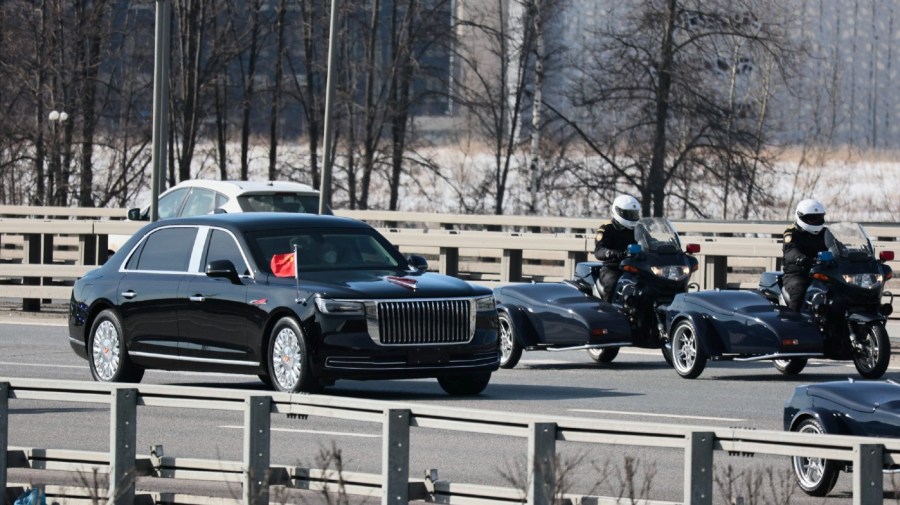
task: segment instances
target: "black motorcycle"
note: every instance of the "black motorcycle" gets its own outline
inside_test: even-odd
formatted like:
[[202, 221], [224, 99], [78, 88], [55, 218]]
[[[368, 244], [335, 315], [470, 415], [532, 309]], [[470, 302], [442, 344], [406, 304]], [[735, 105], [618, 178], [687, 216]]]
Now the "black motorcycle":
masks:
[[[626, 258], [619, 264], [623, 272], [616, 285], [611, 301], [628, 319], [634, 346], [645, 348], [660, 348], [665, 359], [671, 364], [671, 355], [666, 351], [664, 326], [666, 310], [676, 294], [688, 291], [690, 275], [698, 269], [698, 260], [691, 255], [700, 251], [699, 244], [690, 244], [683, 250], [677, 233], [666, 218], [643, 218], [635, 228], [635, 244], [629, 245]], [[594, 297], [602, 298], [604, 294], [599, 279], [600, 263], [589, 262], [576, 265], [576, 282], [592, 284]], [[586, 349], [588, 353], [595, 362], [611, 362], [619, 352], [619, 347], [609, 347], [602, 349]]]
[[[893, 277], [892, 269], [884, 262], [893, 260], [893, 251], [882, 251], [877, 260], [872, 245], [862, 226], [855, 223], [837, 223], [824, 231], [827, 250], [820, 252], [810, 272], [811, 282], [804, 299], [803, 311], [820, 331], [823, 340], [822, 357], [839, 360], [852, 360], [860, 375], [867, 379], [878, 379], [884, 374], [889, 364], [891, 348], [885, 324], [892, 311], [893, 294], [884, 290], [884, 284]], [[763, 295], [775, 304], [786, 305], [788, 293], [781, 288], [783, 272], [763, 272], [759, 287]], [[774, 361], [775, 367], [784, 374], [797, 374], [807, 365], [806, 357]], [[889, 303], [881, 303], [884, 296], [890, 297]]]

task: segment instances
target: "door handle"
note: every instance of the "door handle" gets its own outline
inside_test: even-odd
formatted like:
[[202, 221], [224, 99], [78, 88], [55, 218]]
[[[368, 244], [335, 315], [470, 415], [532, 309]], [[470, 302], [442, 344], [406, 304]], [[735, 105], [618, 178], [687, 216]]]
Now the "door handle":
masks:
[[189, 297], [190, 302], [202, 302], [205, 300], [205, 296], [201, 294], [197, 294]]
[[136, 296], [136, 293], [132, 290], [128, 290], [130, 291], [123, 292], [122, 291], [121, 296], [125, 298], [130, 300]]

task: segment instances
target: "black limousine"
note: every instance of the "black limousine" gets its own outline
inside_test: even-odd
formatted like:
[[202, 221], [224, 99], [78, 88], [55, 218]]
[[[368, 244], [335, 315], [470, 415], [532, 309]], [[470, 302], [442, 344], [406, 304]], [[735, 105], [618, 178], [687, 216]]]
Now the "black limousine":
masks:
[[253, 373], [277, 391], [314, 391], [339, 379], [436, 378], [445, 392], [455, 395], [480, 394], [499, 365], [497, 312], [491, 290], [450, 277], [428, 272], [424, 257], [405, 257], [377, 231], [365, 223], [340, 217], [296, 214], [248, 213], [211, 215], [155, 222], [139, 230], [107, 263], [78, 280], [73, 288], [69, 317], [69, 343], [77, 354], [88, 360], [93, 379], [104, 382], [140, 382], [145, 369]]

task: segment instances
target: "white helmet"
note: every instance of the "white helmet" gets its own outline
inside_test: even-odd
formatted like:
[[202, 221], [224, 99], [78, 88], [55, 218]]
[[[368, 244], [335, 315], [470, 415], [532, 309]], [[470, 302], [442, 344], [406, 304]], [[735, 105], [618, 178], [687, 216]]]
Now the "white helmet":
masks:
[[817, 200], [813, 199], [806, 199], [798, 203], [796, 210], [796, 223], [799, 227], [808, 232], [813, 234], [817, 234], [823, 229], [825, 221], [825, 206]]
[[619, 195], [613, 202], [611, 206], [611, 212], [614, 220], [624, 227], [631, 229], [635, 228], [641, 216], [641, 208], [639, 202], [633, 197], [629, 195]]

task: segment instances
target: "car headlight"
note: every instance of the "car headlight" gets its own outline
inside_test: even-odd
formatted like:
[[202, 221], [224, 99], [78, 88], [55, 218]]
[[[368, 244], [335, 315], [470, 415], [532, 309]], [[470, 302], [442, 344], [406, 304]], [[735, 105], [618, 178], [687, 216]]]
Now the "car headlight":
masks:
[[475, 298], [475, 305], [476, 311], [491, 311], [496, 310], [495, 300], [493, 296], [486, 296], [486, 297]]
[[883, 274], [867, 273], [861, 273], [859, 274], [847, 274], [843, 275], [843, 278], [846, 283], [865, 289], [875, 289], [881, 286], [883, 281]]
[[344, 315], [361, 315], [365, 314], [365, 306], [362, 302], [345, 300], [337, 300], [318, 297], [315, 300], [316, 305], [320, 312], [325, 314]]
[[670, 265], [668, 266], [652, 266], [651, 271], [656, 275], [663, 278], [674, 281], [682, 280], [688, 277], [690, 273], [690, 267], [683, 265]]

